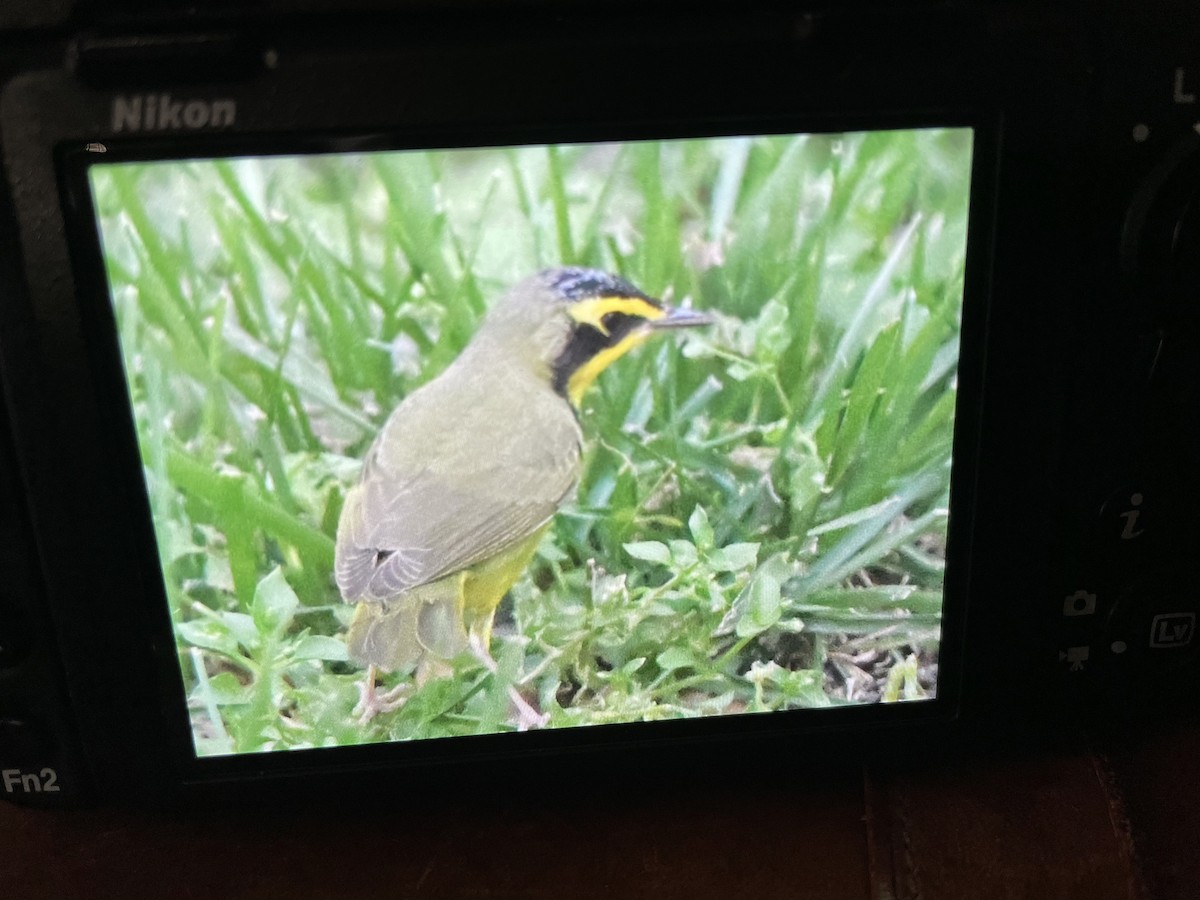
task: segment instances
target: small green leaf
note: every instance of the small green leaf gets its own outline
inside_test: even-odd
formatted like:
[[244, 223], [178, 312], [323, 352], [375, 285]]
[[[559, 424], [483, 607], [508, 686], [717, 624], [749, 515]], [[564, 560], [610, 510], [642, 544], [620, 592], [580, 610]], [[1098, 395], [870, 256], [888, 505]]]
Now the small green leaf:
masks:
[[888, 674], [881, 701], [885, 703], [893, 703], [903, 700], [913, 700], [925, 698], [926, 694], [918, 679], [918, 663], [915, 655], [909, 655], [906, 659], [893, 665]]
[[759, 371], [758, 367], [742, 362], [732, 362], [727, 369], [727, 374], [734, 380], [738, 382], [744, 382], [754, 377]]
[[671, 553], [665, 544], [655, 541], [625, 543], [623, 546], [626, 552], [634, 558], [664, 565], [671, 562]]
[[277, 567], [259, 582], [255, 590], [252, 611], [254, 622], [260, 634], [278, 637], [287, 629], [300, 603], [296, 595], [284, 577], [281, 570]]
[[646, 657], [637, 657], [630, 660], [622, 666], [620, 671], [624, 674], [630, 675], [636, 672], [646, 663]]
[[771, 298], [763, 307], [757, 319], [755, 332], [757, 356], [761, 359], [774, 362], [780, 358], [793, 339], [793, 331], [787, 327], [788, 308], [776, 298]]
[[694, 667], [696, 661], [692, 653], [683, 647], [671, 646], [656, 656], [656, 663], [662, 671], [667, 672], [682, 668]]
[[784, 555], [778, 553], [764, 561], [754, 572], [748, 584], [744, 587], [730, 606], [719, 624], [713, 633], [718, 636], [736, 633], [741, 637], [757, 633], [751, 623], [741, 624], [742, 620], [750, 615], [750, 610], [756, 596], [754, 591], [762, 589], [754, 587], [757, 581], [764, 578], [780, 586], [795, 574], [793, 567]]
[[698, 559], [698, 554], [695, 546], [690, 542], [683, 540], [674, 540], [669, 543], [671, 559], [678, 568], [686, 568], [695, 565]]
[[214, 651], [230, 657], [240, 657], [237, 641], [222, 624], [208, 619], [179, 623], [176, 627], [177, 632], [184, 641], [191, 645], [202, 649]]
[[297, 660], [319, 660], [335, 662], [348, 661], [349, 657], [346, 646], [342, 641], [332, 637], [320, 635], [309, 635], [300, 640], [294, 647], [292, 651], [292, 659]]
[[744, 612], [737, 622], [735, 632], [739, 638], [750, 637], [759, 634], [773, 626], [779, 621], [782, 611], [780, 580], [768, 565], [763, 565], [757, 572], [737, 602], [741, 603], [744, 596]]
[[245, 613], [231, 612], [226, 612], [221, 614], [222, 621], [241, 646], [249, 650], [257, 648], [260, 643], [260, 636], [253, 618]]
[[759, 547], [759, 543], [734, 543], [710, 552], [707, 557], [711, 570], [718, 572], [730, 572], [739, 571], [754, 565], [756, 561]]
[[709, 522], [707, 514], [702, 506], [697, 505], [689, 519], [688, 526], [696, 547], [702, 549], [708, 549], [714, 546], [714, 532]]
[[826, 707], [832, 704], [823, 688], [823, 675], [821, 671], [804, 669], [790, 670], [782, 667], [772, 661], [765, 664], [754, 662], [749, 676], [752, 681], [767, 682], [773, 685], [788, 705], [804, 707]]
[[241, 683], [233, 673], [227, 671], [219, 673], [208, 680], [208, 686], [213, 698], [218, 705], [243, 705], [249, 703], [251, 698], [251, 693], [249, 688]]

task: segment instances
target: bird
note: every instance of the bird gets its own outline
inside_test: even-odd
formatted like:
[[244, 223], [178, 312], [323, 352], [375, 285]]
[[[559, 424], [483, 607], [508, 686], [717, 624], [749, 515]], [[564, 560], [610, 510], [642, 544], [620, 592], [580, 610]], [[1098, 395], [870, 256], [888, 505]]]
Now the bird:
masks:
[[[584, 393], [606, 367], [660, 331], [712, 324], [711, 315], [685, 307], [672, 307], [648, 295], [622, 277], [597, 269], [559, 266], [520, 280], [492, 306], [468, 344], [443, 372], [406, 396], [388, 417], [365, 456], [358, 482], [347, 492], [336, 530], [334, 577], [343, 601], [357, 605], [345, 638], [350, 657], [368, 670], [353, 714], [365, 725], [377, 714], [401, 707], [416, 686], [451, 673], [450, 661], [467, 649], [495, 674], [489, 645], [496, 608], [527, 566], [557, 511], [573, 496], [582, 468], [581, 407]], [[520, 729], [542, 726], [546, 720], [509, 685]], [[380, 672], [411, 671], [414, 678], [380, 694], [374, 684]]]

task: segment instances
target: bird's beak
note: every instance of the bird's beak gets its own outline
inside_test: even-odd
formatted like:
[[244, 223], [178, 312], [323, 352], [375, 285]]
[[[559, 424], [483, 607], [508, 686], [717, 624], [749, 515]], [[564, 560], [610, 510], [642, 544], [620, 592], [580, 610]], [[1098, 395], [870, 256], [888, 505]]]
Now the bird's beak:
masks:
[[663, 306], [664, 316], [647, 321], [647, 325], [652, 329], [664, 329], [683, 328], [715, 324], [716, 319], [709, 314], [688, 308]]

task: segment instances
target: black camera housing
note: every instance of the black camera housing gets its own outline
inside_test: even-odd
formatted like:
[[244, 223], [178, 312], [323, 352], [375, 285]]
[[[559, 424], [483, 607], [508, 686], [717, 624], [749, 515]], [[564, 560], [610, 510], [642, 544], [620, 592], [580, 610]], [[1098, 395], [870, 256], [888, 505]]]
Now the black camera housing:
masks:
[[[406, 766], [524, 757], [542, 766], [573, 751], [648, 754], [681, 741], [761, 740], [780, 758], [816, 744], [843, 746], [868, 729], [890, 728], [913, 746], [954, 746], [1016, 733], [1037, 740], [1065, 721], [1183, 716], [1200, 685], [1195, 626], [1200, 600], [1183, 586], [1200, 530], [1194, 513], [1200, 440], [1197, 295], [1200, 286], [1200, 13], [1190, 3], [1155, 3], [1153, 16], [1138, 6], [1092, 2], [1047, 13], [1019, 4], [706, 5], [689, 9], [514, 4], [497, 9], [345, 9], [317, 4], [198, 13], [103, 4], [13, 14], [7, 44], [0, 123], [5, 179], [0, 189], [4, 299], [0, 312], [4, 399], [0, 433], [0, 768], [5, 798], [31, 803], [251, 794], [268, 786], [378, 784], [379, 773]], [[973, 270], [960, 390], [972, 408], [959, 414], [954, 528], [942, 666], [947, 678], [934, 710], [861, 710], [831, 728], [750, 716], [667, 732], [625, 725], [606, 733], [521, 735], [509, 749], [454, 747], [406, 753], [382, 746], [316, 759], [237, 759], [220, 771], [197, 769], [177, 714], [178, 688], [162, 666], [175, 655], [165, 611], [154, 602], [144, 500], [128, 477], [137, 448], [106, 411], [126, 402], [95, 335], [103, 326], [82, 300], [102, 277], [79, 250], [86, 240], [65, 159], [107, 144], [154, 156], [404, 145], [404, 141], [572, 140], [724, 132], [781, 121], [840, 127], [967, 123], [977, 130], [977, 158], [969, 264]]]

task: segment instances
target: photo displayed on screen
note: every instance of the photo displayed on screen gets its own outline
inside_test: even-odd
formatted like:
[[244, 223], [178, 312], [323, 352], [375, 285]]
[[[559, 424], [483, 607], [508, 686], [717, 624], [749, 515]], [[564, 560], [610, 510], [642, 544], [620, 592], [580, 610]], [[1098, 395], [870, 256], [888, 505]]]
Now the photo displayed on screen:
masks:
[[88, 171], [197, 755], [210, 756], [581, 726], [927, 700], [936, 695], [972, 151], [970, 128], [921, 129], [568, 145], [94, 163]]

